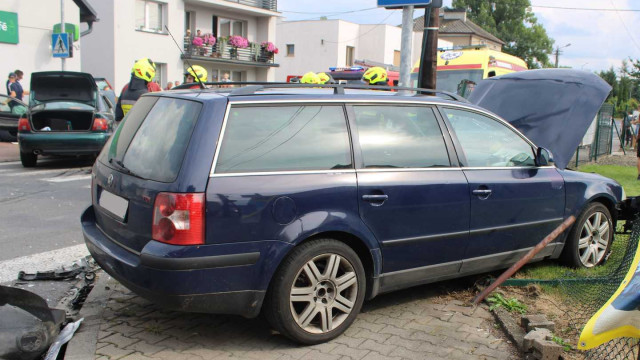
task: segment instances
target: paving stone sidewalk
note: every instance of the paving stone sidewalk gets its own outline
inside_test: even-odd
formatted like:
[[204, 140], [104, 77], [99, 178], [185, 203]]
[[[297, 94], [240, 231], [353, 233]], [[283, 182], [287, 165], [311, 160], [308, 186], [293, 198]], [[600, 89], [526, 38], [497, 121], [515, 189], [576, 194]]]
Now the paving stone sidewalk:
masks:
[[183, 313], [164, 310], [132, 293], [110, 277], [106, 284], [110, 289], [108, 299], [100, 321], [94, 358], [102, 360], [183, 359], [253, 359], [257, 360], [330, 359], [342, 360], [373, 359], [518, 359], [515, 347], [507, 342], [499, 330], [494, 329], [495, 321], [484, 305], [474, 308], [455, 300], [444, 304], [437, 303], [434, 291], [425, 286], [384, 295], [365, 303], [363, 311], [351, 327], [340, 337], [328, 343], [312, 346], [299, 346], [271, 330], [263, 318], [247, 319], [235, 316], [196, 314]]

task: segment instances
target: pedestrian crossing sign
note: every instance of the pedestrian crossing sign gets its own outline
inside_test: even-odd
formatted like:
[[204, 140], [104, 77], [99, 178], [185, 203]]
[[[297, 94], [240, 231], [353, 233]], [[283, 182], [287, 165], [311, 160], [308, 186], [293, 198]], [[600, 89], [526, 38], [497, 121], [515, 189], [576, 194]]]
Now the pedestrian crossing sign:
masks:
[[52, 36], [52, 52], [54, 58], [66, 58], [70, 57], [69, 40], [69, 35], [66, 33], [53, 33]]

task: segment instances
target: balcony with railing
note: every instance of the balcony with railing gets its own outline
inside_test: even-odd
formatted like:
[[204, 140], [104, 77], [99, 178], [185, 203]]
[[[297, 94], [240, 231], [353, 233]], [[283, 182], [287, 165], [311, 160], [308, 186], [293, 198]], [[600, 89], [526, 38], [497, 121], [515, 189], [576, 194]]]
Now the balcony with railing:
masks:
[[226, 0], [226, 1], [239, 4], [244, 5], [255, 7], [271, 11], [277, 11], [277, 0]]
[[274, 62], [274, 54], [266, 51], [266, 49], [257, 43], [249, 43], [249, 47], [245, 48], [238, 48], [229, 44], [226, 38], [219, 38], [214, 45], [205, 44], [201, 45], [194, 44], [193, 37], [184, 37], [184, 54], [180, 57], [189, 59], [222, 63], [230, 63], [238, 65], [243, 65], [265, 67], [278, 67], [279, 65]]

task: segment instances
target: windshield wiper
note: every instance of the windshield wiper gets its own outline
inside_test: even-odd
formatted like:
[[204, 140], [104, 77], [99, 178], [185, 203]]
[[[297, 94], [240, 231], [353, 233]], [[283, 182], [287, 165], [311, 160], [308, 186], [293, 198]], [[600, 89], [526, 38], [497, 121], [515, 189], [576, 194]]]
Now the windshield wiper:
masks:
[[108, 162], [116, 167], [118, 171], [125, 173], [125, 174], [134, 176], [139, 178], [144, 179], [144, 178], [135, 173], [126, 167], [122, 161], [112, 158], [110, 158]]

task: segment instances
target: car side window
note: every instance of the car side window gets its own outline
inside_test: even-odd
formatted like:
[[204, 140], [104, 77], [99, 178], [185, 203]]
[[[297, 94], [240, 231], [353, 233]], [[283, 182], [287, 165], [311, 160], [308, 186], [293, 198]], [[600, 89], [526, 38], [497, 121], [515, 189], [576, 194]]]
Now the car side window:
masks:
[[299, 171], [348, 169], [352, 168], [351, 151], [344, 108], [336, 105], [291, 105], [287, 106], [253, 106], [231, 107], [215, 170], [216, 173], [269, 172], [282, 171]]
[[509, 127], [498, 121], [489, 117], [473, 112], [456, 109], [444, 108], [443, 110], [452, 126], [459, 141], [467, 161], [467, 167], [508, 167], [535, 166], [535, 159], [532, 146]]
[[353, 106], [354, 109], [359, 141], [365, 168], [418, 168], [449, 167], [450, 163], [442, 132], [438, 124], [432, 108], [420, 106], [375, 105], [367, 106]]

